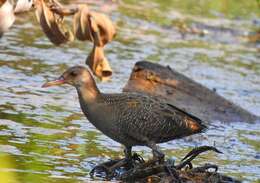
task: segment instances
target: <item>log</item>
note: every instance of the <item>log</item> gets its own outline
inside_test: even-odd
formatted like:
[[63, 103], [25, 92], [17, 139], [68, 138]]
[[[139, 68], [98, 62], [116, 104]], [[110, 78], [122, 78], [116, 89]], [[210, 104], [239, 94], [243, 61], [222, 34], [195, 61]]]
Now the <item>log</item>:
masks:
[[135, 64], [129, 79], [127, 83], [123, 89], [124, 92], [142, 92], [147, 93], [153, 95], [160, 96], [164, 98], [172, 104], [177, 107], [185, 111], [194, 115], [207, 122], [219, 121], [228, 123], [233, 122], [247, 122], [249, 123], [260, 122], [260, 117], [253, 114], [221, 96], [215, 92], [189, 78], [178, 72], [168, 66], [163, 66], [158, 64], [145, 61], [140, 61]]

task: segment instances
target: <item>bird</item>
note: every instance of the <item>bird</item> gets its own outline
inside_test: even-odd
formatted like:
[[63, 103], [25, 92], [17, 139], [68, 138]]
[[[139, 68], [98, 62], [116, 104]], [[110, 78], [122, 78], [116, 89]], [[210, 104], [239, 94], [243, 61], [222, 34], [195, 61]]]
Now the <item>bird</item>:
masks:
[[82, 65], [69, 67], [59, 78], [52, 81], [45, 82], [42, 86], [43, 88], [68, 84], [73, 86], [76, 88], [81, 109], [89, 121], [99, 130], [105, 135], [118, 142], [124, 146], [124, 155], [127, 160], [131, 160], [132, 156], [132, 146], [148, 146], [152, 151], [154, 160], [163, 160], [165, 156], [158, 146], [159, 143], [163, 143], [171, 140], [178, 139], [195, 134], [204, 132], [207, 128], [206, 123], [194, 116], [180, 109], [159, 97], [137, 92], [107, 93], [102, 93], [98, 88], [90, 70]]

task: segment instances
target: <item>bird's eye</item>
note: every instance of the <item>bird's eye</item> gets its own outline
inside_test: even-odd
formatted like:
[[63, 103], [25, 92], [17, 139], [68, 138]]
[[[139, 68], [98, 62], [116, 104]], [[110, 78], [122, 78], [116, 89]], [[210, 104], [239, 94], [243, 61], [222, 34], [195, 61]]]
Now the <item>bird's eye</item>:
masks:
[[77, 73], [74, 71], [73, 71], [69, 74], [72, 74], [70, 75], [74, 77], [77, 76]]

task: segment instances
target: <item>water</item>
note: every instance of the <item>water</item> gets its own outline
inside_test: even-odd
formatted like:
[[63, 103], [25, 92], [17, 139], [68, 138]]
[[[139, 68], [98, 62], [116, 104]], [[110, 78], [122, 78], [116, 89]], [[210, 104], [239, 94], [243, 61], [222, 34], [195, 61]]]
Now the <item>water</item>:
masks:
[[[113, 141], [95, 129], [85, 118], [80, 109], [75, 89], [69, 86], [56, 87], [42, 90], [41, 85], [46, 81], [59, 76], [66, 68], [78, 64], [84, 64], [87, 53], [91, 50], [91, 44], [77, 41], [61, 47], [54, 47], [43, 34], [33, 13], [25, 15], [19, 15], [15, 25], [0, 41], [0, 158], [9, 160], [10, 164], [0, 166], [0, 171], [12, 173], [19, 182], [82, 182], [90, 180], [88, 173], [95, 164], [114, 158], [123, 156], [121, 145]], [[246, 40], [245, 35], [259, 28], [259, 13], [256, 1], [248, 1], [244, 0], [236, 1], [199, 1], [197, 5], [192, 1], [136, 1], [130, 0], [121, 2], [101, 1], [91, 5], [93, 9], [105, 10], [111, 17], [119, 29], [116, 39], [106, 47], [106, 55], [112, 66], [114, 73], [111, 81], [106, 83], [97, 83], [103, 92], [120, 92], [127, 81], [135, 62], [143, 59], [169, 66], [210, 88], [216, 88], [218, 93], [228, 99], [242, 106], [256, 115], [260, 115], [260, 74], [259, 43], [250, 43]], [[224, 124], [220, 122], [214, 122], [215, 125], [204, 134], [162, 144], [161, 147], [168, 157], [182, 158], [193, 146], [206, 145], [214, 145], [221, 150], [223, 154], [206, 153], [195, 161], [198, 165], [208, 162], [219, 164], [219, 171], [247, 182], [260, 182], [260, 136], [259, 125], [243, 123]], [[205, 36], [188, 33], [183, 37], [175, 25], [183, 23], [189, 27], [195, 27], [206, 32]], [[150, 149], [142, 147], [133, 148], [147, 158], [151, 156]]]

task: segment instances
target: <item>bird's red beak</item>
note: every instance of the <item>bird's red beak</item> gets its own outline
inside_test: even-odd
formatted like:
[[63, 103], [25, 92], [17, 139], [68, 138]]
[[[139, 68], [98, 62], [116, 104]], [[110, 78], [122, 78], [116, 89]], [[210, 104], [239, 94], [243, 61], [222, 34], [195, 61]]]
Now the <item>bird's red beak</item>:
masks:
[[51, 87], [52, 86], [56, 86], [60, 85], [65, 84], [65, 79], [62, 77], [59, 78], [59, 79], [52, 81], [47, 82], [42, 85], [42, 88]]

